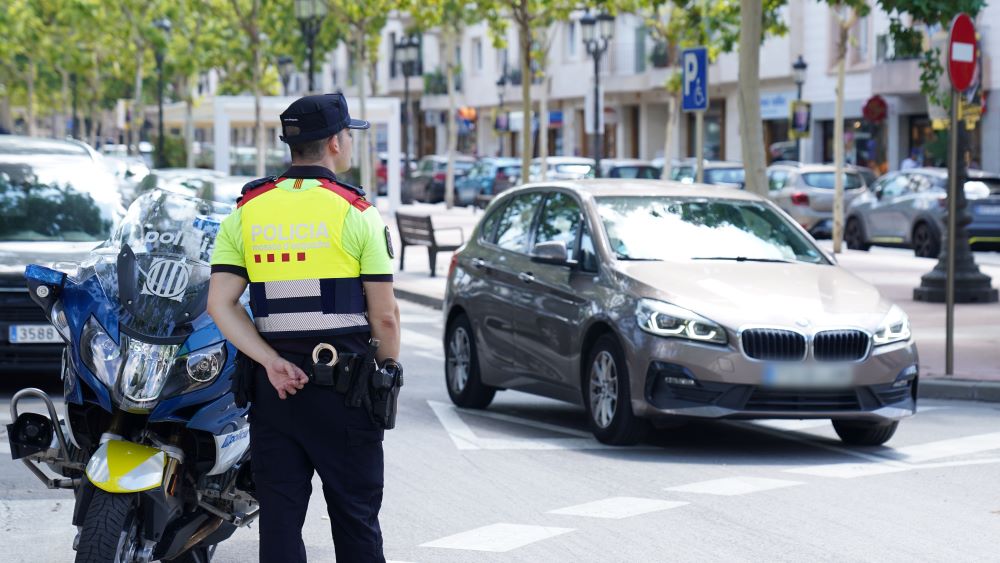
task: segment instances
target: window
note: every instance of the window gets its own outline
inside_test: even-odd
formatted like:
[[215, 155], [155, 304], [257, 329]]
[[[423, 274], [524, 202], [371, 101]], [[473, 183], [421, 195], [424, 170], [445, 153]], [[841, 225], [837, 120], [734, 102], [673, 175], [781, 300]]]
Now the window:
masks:
[[389, 68], [390, 78], [396, 78], [399, 73], [398, 64], [397, 66], [396, 50], [395, 46], [397, 42], [397, 37], [395, 32], [390, 32], [388, 37], [389, 43], [390, 61]]
[[478, 235], [481, 242], [492, 243], [495, 241], [495, 228], [499, 220], [505, 211], [505, 207], [502, 206], [492, 212], [482, 221]]
[[580, 249], [579, 258], [580, 270], [588, 272], [598, 272], [598, 258], [590, 232], [585, 223], [582, 225], [582, 233], [580, 241]]
[[905, 175], [899, 175], [889, 179], [882, 184], [881, 193], [883, 198], [897, 197], [905, 194], [909, 191], [910, 179]]
[[483, 45], [482, 38], [474, 38], [472, 41], [473, 63], [472, 65], [473, 69], [477, 74], [482, 72], [483, 68]]
[[506, 250], [527, 254], [529, 250], [531, 224], [536, 210], [541, 203], [542, 193], [535, 192], [517, 196], [509, 203], [502, 216], [497, 227], [496, 244]]
[[[801, 175], [806, 186], [816, 188], [835, 189], [835, 172], [814, 172]], [[856, 189], [864, 186], [864, 180], [858, 173], [844, 173], [844, 189]]]
[[789, 173], [781, 170], [776, 170], [768, 173], [769, 186], [770, 190], [774, 191], [783, 189], [787, 184]]
[[562, 242], [566, 245], [568, 258], [571, 260], [575, 259], [575, 247], [582, 217], [579, 205], [573, 197], [565, 193], [555, 192], [550, 195], [546, 201], [536, 229], [535, 244], [547, 242]]
[[566, 31], [566, 58], [570, 60], [574, 60], [576, 59], [579, 40], [577, 36], [577, 24], [575, 21], [571, 21], [567, 24]]

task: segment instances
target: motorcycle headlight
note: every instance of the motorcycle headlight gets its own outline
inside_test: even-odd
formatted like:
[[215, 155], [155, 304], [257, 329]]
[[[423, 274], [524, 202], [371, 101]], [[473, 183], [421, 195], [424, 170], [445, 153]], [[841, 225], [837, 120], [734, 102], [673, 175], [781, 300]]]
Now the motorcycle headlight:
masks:
[[193, 352], [188, 355], [186, 362], [186, 370], [189, 377], [194, 383], [208, 383], [215, 379], [221, 371], [226, 359], [226, 351], [225, 342], [218, 342], [220, 343]]
[[879, 346], [909, 340], [912, 335], [908, 318], [904, 311], [894, 304], [873, 336], [874, 345]]
[[157, 345], [126, 338], [127, 342], [125, 362], [119, 384], [121, 393], [125, 400], [122, 406], [128, 410], [146, 410], [155, 406], [175, 364], [178, 345]]
[[70, 342], [70, 331], [63, 304], [61, 301], [57, 301], [53, 306], [50, 315], [50, 321], [62, 338], [68, 343]]
[[728, 341], [726, 331], [719, 325], [691, 311], [666, 302], [649, 299], [640, 299], [637, 306], [636, 315], [639, 326], [645, 331], [659, 336], [679, 338], [708, 343], [725, 345]]
[[116, 383], [122, 362], [121, 349], [117, 343], [112, 339], [92, 316], [85, 325], [81, 340], [81, 356], [86, 366], [109, 388], [114, 388]]

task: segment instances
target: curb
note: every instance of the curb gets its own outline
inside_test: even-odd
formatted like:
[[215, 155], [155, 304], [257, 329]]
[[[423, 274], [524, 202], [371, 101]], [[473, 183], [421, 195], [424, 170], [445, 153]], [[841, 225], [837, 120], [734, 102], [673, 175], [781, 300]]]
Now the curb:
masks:
[[438, 298], [407, 290], [395, 287], [394, 292], [397, 299], [403, 300], [438, 310], [443, 310], [443, 299]]
[[[944, 378], [933, 378], [931, 379], [921, 379], [918, 392], [920, 399], [940, 399], [974, 401], [1000, 403], [1000, 382]], [[397, 288], [393, 289], [398, 299], [439, 310], [443, 309], [443, 299], [403, 289]]]
[[973, 380], [934, 378], [936, 379], [922, 379], [919, 384], [918, 394], [919, 398], [932, 399], [943, 399], [976, 401], [1000, 403], [1000, 382], [992, 381], [979, 381]]

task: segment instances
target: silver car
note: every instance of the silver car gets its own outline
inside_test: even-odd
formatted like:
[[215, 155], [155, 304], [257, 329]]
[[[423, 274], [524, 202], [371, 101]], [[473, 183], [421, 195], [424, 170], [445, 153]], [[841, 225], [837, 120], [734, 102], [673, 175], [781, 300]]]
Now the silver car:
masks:
[[[768, 167], [767, 172], [770, 199], [815, 237], [820, 238], [829, 238], [832, 234], [832, 226], [835, 185], [835, 167], [831, 165], [807, 165], [795, 163], [780, 163]], [[844, 193], [844, 209], [846, 210], [853, 199], [866, 191], [865, 179], [858, 170], [849, 167], [845, 170]]]
[[893, 435], [899, 420], [915, 412], [918, 371], [917, 354], [906, 315], [868, 283], [836, 265], [805, 232], [765, 199], [736, 189], [643, 180], [584, 180], [529, 185], [500, 194], [492, 203], [467, 244], [453, 257], [444, 304], [447, 320], [444, 340], [446, 388], [455, 405], [485, 409], [499, 390], [514, 389], [585, 405], [593, 434], [604, 443], [625, 444], [640, 441], [651, 420], [687, 418], [829, 418], [843, 441], [855, 444], [882, 444]]
[[[940, 253], [946, 225], [947, 189], [947, 170], [942, 168], [920, 168], [886, 174], [874, 183], [871, 190], [855, 199], [848, 210], [844, 239], [850, 249], [867, 250], [873, 245], [900, 246], [912, 248], [917, 257], [936, 258]], [[972, 246], [991, 248], [1000, 247], [1000, 175], [971, 170], [964, 188], [969, 203], [967, 209], [972, 219], [967, 228]]]

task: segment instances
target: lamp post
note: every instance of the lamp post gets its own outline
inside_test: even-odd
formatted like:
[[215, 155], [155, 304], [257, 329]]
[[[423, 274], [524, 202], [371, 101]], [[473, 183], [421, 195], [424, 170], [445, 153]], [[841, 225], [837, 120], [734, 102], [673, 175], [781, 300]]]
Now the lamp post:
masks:
[[600, 95], [599, 66], [601, 56], [607, 51], [614, 33], [614, 17], [603, 11], [595, 17], [589, 13], [583, 16], [580, 20], [582, 32], [582, 38], [588, 54], [592, 57], [594, 64], [594, 81], [593, 150], [595, 161], [595, 173], [599, 176], [603, 136], [599, 129], [601, 121], [600, 109], [601, 105]]
[[314, 43], [323, 21], [327, 13], [327, 3], [323, 0], [295, 0], [294, 9], [295, 16], [299, 21], [306, 44], [308, 67], [308, 89], [309, 93], [315, 92], [314, 83], [315, 74], [314, 61]]
[[287, 55], [280, 55], [277, 60], [279, 74], [282, 82], [283, 89], [282, 91], [285, 96], [289, 96], [289, 83], [294, 66], [294, 61], [292, 57]]
[[[797, 101], [801, 101], [802, 97], [802, 90], [806, 77], [807, 64], [804, 60], [801, 54], [800, 54], [792, 66], [793, 72], [793, 78], [797, 88]], [[796, 155], [798, 160], [802, 161], [801, 150], [801, 138], [796, 134]]]
[[164, 151], [165, 143], [163, 99], [164, 95], [164, 90], [163, 69], [165, 54], [165, 44], [171, 32], [172, 28], [170, 20], [164, 16], [154, 21], [153, 25], [163, 33], [163, 41], [157, 44], [154, 54], [157, 68], [158, 80], [158, 132], [156, 161], [158, 167], [164, 167], [167, 165]]
[[417, 74], [420, 45], [419, 39], [413, 35], [407, 35], [402, 37], [393, 47], [396, 53], [396, 57], [400, 64], [404, 80], [403, 125], [404, 173], [404, 182], [408, 183], [411, 179], [410, 128], [410, 100], [409, 79]]

